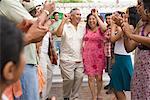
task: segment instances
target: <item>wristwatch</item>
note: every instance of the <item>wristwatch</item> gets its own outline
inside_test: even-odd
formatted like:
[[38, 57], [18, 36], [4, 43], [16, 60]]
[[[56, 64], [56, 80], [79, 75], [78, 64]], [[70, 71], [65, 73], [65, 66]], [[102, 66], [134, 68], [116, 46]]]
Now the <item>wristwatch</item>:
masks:
[[43, 10], [47, 15], [48, 17], [49, 15], [50, 14], [48, 10]]

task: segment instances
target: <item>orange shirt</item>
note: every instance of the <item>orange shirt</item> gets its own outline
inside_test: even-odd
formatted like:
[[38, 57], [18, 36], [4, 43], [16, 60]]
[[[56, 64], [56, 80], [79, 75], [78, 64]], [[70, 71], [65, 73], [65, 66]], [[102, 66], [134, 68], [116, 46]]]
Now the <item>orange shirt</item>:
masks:
[[21, 83], [19, 79], [18, 81], [14, 83], [5, 89], [4, 93], [3, 94], [7, 96], [8, 100], [14, 100], [14, 97], [18, 98], [19, 97], [23, 94], [22, 93]]

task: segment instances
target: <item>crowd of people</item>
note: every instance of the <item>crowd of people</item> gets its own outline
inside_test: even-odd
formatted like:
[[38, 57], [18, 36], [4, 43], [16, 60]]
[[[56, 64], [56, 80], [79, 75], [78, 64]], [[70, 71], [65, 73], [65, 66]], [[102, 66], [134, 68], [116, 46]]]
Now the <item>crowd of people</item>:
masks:
[[[32, 6], [32, 0], [0, 0], [0, 100], [56, 100], [57, 97], [51, 97], [51, 93], [53, 70], [53, 65], [57, 65], [60, 68], [63, 81], [63, 100], [79, 100], [79, 92], [83, 79], [84, 74], [88, 76], [88, 83], [92, 96], [92, 100], [103, 100], [104, 98], [101, 92], [103, 83], [103, 79], [102, 78], [104, 69], [108, 72], [110, 79], [109, 84], [103, 88], [108, 89], [107, 94], [114, 92], [115, 96], [114, 100], [127, 100], [125, 91], [131, 91], [131, 100], [150, 100], [150, 0], [137, 0], [137, 7], [129, 7], [126, 12], [118, 11], [106, 14], [105, 18], [107, 23], [104, 22], [104, 18], [99, 15], [98, 9], [94, 8], [91, 11], [88, 15], [84, 23], [81, 19], [81, 13], [80, 9], [76, 8], [71, 9], [69, 13], [64, 14], [62, 19], [59, 19], [59, 12], [55, 11], [55, 2], [46, 1], [43, 5]], [[132, 65], [131, 54], [134, 50], [134, 66]], [[53, 15], [53, 20], [49, 15]]]

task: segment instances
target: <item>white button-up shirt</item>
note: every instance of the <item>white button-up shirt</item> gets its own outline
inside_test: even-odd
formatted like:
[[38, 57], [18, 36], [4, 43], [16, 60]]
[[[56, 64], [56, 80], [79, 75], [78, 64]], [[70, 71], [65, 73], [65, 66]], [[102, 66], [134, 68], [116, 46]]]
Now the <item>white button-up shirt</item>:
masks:
[[62, 36], [61, 49], [60, 55], [60, 59], [66, 61], [73, 61], [77, 62], [78, 61], [82, 61], [81, 49], [82, 45], [82, 41], [85, 31], [85, 25], [81, 24], [78, 24], [77, 31], [75, 28], [71, 23], [67, 23], [69, 24], [65, 24], [64, 27]]

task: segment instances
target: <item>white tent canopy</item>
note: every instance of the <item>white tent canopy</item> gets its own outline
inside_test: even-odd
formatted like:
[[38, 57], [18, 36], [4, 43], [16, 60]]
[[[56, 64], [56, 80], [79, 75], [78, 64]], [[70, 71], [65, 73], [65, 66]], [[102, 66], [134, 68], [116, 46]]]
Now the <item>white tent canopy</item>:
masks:
[[[93, 2], [91, 3], [87, 2], [83, 3], [56, 3], [56, 11], [58, 11], [64, 13], [68, 13], [72, 8], [79, 7], [77, 8], [81, 9], [82, 14], [83, 16], [81, 17], [85, 18], [87, 15], [88, 14], [89, 14], [91, 9], [93, 8], [97, 8], [98, 9], [100, 13], [105, 13], [119, 11], [125, 11], [126, 9], [127, 8], [133, 6], [135, 6], [137, 4], [137, 0], [117, 0], [119, 1], [118, 4], [116, 0], [93, 0]], [[35, 0], [37, 4], [40, 4], [45, 1], [43, 0]], [[54, 1], [56, 0], [52, 0]]]
[[[94, 2], [92, 3], [99, 3], [105, 5], [109, 5], [116, 4], [117, 1], [119, 1], [119, 6], [121, 4], [122, 6], [122, 4], [126, 5], [131, 4], [136, 4], [137, 0], [90, 0]], [[36, 4], [42, 4], [42, 2], [46, 1], [44, 0], [35, 0]], [[58, 1], [56, 0], [50, 0], [53, 1]], [[85, 1], [87, 3], [86, 1], [89, 1], [87, 0], [82, 0]]]

